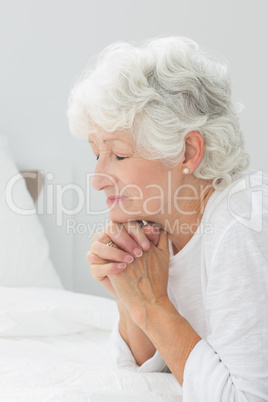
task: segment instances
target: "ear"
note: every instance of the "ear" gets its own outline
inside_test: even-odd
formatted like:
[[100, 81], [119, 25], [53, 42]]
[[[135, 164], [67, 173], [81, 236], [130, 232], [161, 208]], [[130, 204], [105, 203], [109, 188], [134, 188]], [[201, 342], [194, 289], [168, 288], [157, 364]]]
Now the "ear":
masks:
[[187, 167], [190, 171], [191, 174], [196, 168], [199, 164], [202, 158], [204, 150], [204, 141], [203, 137], [199, 132], [193, 131], [189, 133], [188, 133], [185, 138], [185, 149], [184, 158], [182, 164], [182, 168], [183, 168]]

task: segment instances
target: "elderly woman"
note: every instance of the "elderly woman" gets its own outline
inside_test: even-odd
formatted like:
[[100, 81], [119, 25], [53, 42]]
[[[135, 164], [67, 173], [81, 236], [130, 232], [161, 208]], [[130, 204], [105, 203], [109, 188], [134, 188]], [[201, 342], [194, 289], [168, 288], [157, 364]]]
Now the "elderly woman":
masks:
[[267, 177], [260, 172], [247, 172], [249, 160], [239, 126], [239, 107], [232, 101], [228, 69], [223, 61], [204, 53], [192, 40], [176, 37], [148, 40], [136, 46], [125, 43], [115, 43], [104, 49], [92, 62], [80, 82], [75, 85], [71, 93], [68, 114], [71, 132], [78, 137], [87, 137], [97, 160], [92, 186], [105, 192], [111, 221], [102, 233], [94, 236], [91, 249], [87, 255], [94, 278], [102, 284], [117, 301], [120, 317], [112, 335], [112, 354], [118, 367], [139, 372], [158, 371], [171, 371], [182, 386], [184, 402], [201, 402], [268, 401], [268, 262]]

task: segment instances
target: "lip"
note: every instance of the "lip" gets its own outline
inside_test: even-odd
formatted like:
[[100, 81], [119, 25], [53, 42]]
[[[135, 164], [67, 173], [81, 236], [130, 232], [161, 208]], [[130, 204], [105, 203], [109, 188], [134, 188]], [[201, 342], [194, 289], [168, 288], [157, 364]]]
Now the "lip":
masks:
[[110, 196], [108, 197], [107, 198], [107, 199], [111, 200], [124, 199], [128, 197], [124, 196]]
[[129, 197], [121, 196], [109, 196], [108, 198], [107, 196], [106, 203], [108, 205], [115, 204], [128, 198]]

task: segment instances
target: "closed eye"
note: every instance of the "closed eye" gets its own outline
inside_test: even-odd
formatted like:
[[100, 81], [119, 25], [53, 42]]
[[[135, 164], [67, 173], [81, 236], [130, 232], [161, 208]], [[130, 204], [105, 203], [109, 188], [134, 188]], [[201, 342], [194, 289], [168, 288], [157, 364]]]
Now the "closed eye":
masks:
[[[125, 157], [121, 157], [117, 155], [115, 155], [117, 160], [121, 160], [125, 159]], [[96, 160], [100, 159], [99, 158], [99, 154], [97, 157], [96, 155]]]

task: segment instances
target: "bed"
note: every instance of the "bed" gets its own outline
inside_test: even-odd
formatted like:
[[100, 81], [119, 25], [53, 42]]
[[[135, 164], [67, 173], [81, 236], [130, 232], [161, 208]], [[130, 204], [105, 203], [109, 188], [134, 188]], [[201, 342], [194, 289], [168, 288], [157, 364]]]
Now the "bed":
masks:
[[118, 315], [115, 302], [108, 298], [73, 292], [65, 289], [49, 257], [49, 246], [40, 222], [35, 214], [31, 213], [34, 209], [42, 181], [42, 177], [38, 171], [19, 172], [8, 150], [7, 138], [0, 135], [0, 297], [0, 401], [42, 402], [47, 401], [81, 402], [86, 401], [124, 401], [128, 402], [137, 401], [151, 402], [156, 401], [182, 401], [182, 389], [171, 373], [135, 373], [114, 368], [109, 354], [109, 342], [110, 334]]

